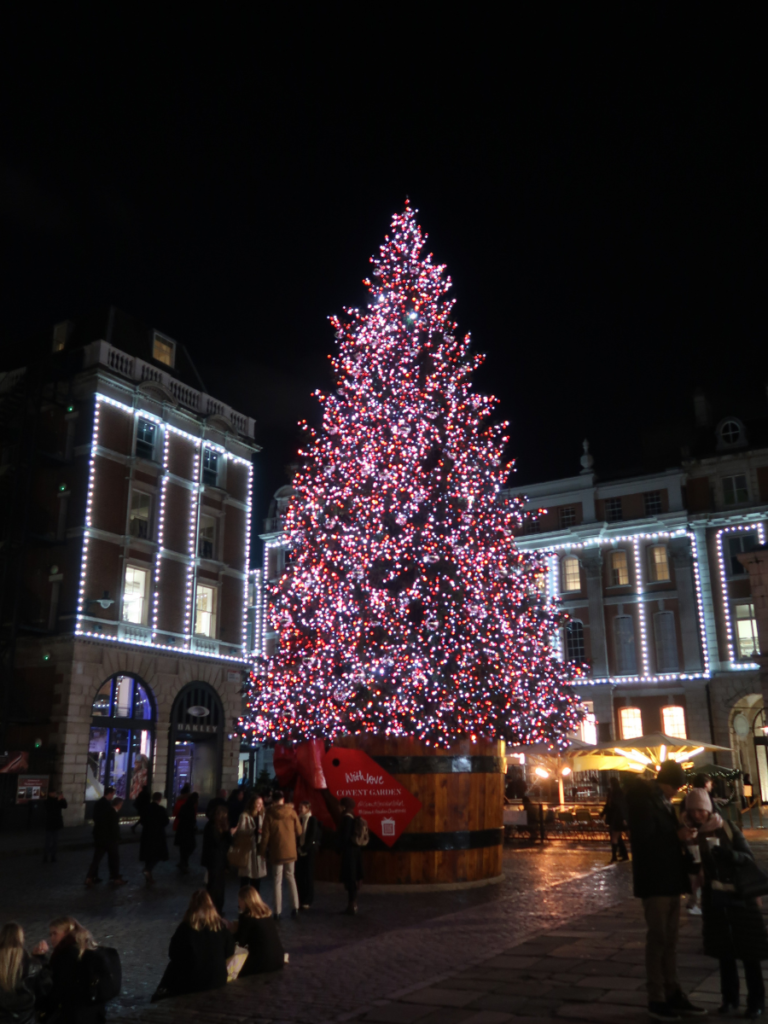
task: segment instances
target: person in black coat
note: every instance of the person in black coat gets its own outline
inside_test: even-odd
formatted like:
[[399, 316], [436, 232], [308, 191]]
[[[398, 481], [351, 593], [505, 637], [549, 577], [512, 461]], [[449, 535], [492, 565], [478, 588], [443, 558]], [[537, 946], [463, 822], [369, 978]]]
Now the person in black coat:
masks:
[[156, 1001], [164, 997], [219, 988], [227, 984], [227, 960], [235, 953], [235, 939], [223, 920], [217, 912], [207, 891], [197, 889], [192, 895], [187, 913], [171, 939], [169, 950], [170, 961], [152, 1001]]
[[284, 969], [285, 955], [276, 923], [271, 910], [252, 885], [240, 889], [238, 896], [238, 920], [234, 927], [236, 943], [248, 949], [249, 954], [239, 976], [244, 976]]
[[617, 854], [621, 861], [627, 861], [629, 857], [623, 837], [626, 815], [626, 805], [619, 781], [615, 777], [610, 780], [607, 800], [600, 815], [608, 826], [611, 844], [612, 854], [610, 863], [617, 862]]
[[92, 1002], [90, 988], [91, 974], [84, 960], [86, 954], [97, 947], [89, 932], [73, 917], [62, 917], [50, 921], [49, 936], [52, 949], [49, 957], [49, 944], [43, 940], [32, 951], [36, 959], [43, 964], [38, 987], [41, 994], [37, 1001], [38, 1020], [43, 1022], [50, 1019], [58, 1024], [104, 1024], [106, 1019], [105, 1004]]
[[703, 876], [702, 899], [704, 953], [719, 960], [723, 1004], [717, 1013], [724, 1016], [736, 1011], [739, 1005], [739, 978], [737, 960], [743, 960], [747, 994], [746, 1019], [756, 1019], [765, 1013], [765, 989], [760, 961], [768, 960], [768, 935], [762, 913], [756, 899], [739, 897], [732, 887], [731, 879], [735, 869], [755, 861], [748, 843], [737, 826], [712, 813], [710, 798], [703, 789], [693, 789], [686, 798], [686, 813], [697, 826], [697, 843]]
[[236, 828], [241, 814], [245, 806], [245, 790], [241, 787], [232, 791], [227, 801], [227, 808], [230, 828]]
[[93, 832], [94, 854], [86, 879], [86, 885], [90, 886], [99, 881], [98, 872], [99, 865], [104, 855], [107, 854], [110, 880], [114, 886], [126, 884], [120, 874], [119, 851], [120, 832], [119, 825], [119, 811], [123, 801], [119, 798], [115, 799], [115, 789], [108, 786], [103, 797], [94, 804], [93, 817]]
[[348, 905], [344, 912], [353, 915], [357, 913], [358, 908], [357, 903], [358, 893], [363, 876], [362, 855], [362, 848], [354, 842], [355, 831], [354, 798], [346, 797], [340, 801], [342, 816], [338, 826], [337, 849], [341, 856], [340, 879], [348, 894]]
[[179, 849], [180, 858], [178, 867], [182, 874], [189, 874], [189, 859], [196, 846], [198, 801], [199, 797], [196, 791], [188, 796], [178, 811], [174, 825], [175, 834], [174, 843]]
[[302, 828], [302, 833], [298, 840], [297, 847], [298, 857], [295, 869], [296, 884], [298, 890], [300, 907], [304, 910], [309, 909], [314, 900], [314, 885], [315, 861], [321, 840], [321, 828], [317, 819], [312, 815], [310, 801], [303, 801], [298, 808], [298, 815]]
[[680, 896], [690, 891], [685, 844], [696, 836], [696, 832], [681, 824], [670, 800], [686, 781], [682, 767], [674, 761], [666, 761], [653, 780], [634, 779], [625, 787], [633, 854], [632, 865], [635, 897], [641, 898], [648, 930], [646, 940], [646, 967], [649, 1015], [657, 1019], [677, 1019], [680, 1013], [698, 1015], [706, 1012], [692, 1005], [682, 991], [678, 978], [676, 957], [680, 915]]
[[151, 802], [149, 787], [146, 783], [141, 789], [134, 800], [134, 809], [139, 818], [132, 827], [130, 831], [135, 832], [139, 825], [143, 826], [144, 816]]
[[161, 804], [162, 794], [156, 791], [144, 813], [140, 846], [139, 857], [145, 864], [143, 873], [149, 885], [154, 882], [152, 872], [157, 863], [169, 859], [166, 831], [170, 819], [166, 810]]
[[56, 862], [59, 832], [63, 827], [63, 812], [68, 806], [67, 802], [62, 793], [50, 791], [45, 803], [45, 834], [43, 863]]
[[206, 887], [219, 914], [223, 914], [226, 878], [226, 872], [228, 864], [227, 854], [232, 842], [227, 811], [223, 806], [217, 809], [213, 820], [207, 822], [203, 834], [203, 844], [201, 858], [201, 864], [207, 869], [208, 875]]

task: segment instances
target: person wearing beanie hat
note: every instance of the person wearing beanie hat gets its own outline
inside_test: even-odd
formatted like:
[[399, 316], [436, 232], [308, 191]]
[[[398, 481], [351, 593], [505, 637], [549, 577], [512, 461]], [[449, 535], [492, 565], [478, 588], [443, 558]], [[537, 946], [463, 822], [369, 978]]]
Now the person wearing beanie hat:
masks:
[[[694, 786], [685, 797], [685, 812], [682, 817], [683, 824], [687, 825], [691, 828], [697, 829], [699, 833], [713, 831], [722, 826], [722, 819], [720, 815], [713, 813], [712, 802], [707, 788], [699, 788]], [[696, 874], [689, 874], [691, 885], [691, 894], [687, 906], [687, 912], [693, 916], [701, 916], [702, 912], [698, 900], [702, 879], [701, 873], [697, 865]], [[697, 823], [691, 816], [691, 812], [695, 810], [702, 810], [707, 812], [708, 817], [703, 824]]]
[[679, 820], [670, 800], [685, 783], [685, 773], [677, 762], [668, 760], [662, 764], [655, 779], [634, 778], [626, 785], [626, 795], [633, 854], [632, 860], [634, 895], [642, 900], [647, 929], [645, 957], [649, 1015], [656, 1020], [675, 1021], [687, 1016], [706, 1016], [706, 1010], [692, 1004], [681, 989], [677, 971], [677, 948], [682, 894], [690, 892], [685, 844], [696, 840], [697, 831]]

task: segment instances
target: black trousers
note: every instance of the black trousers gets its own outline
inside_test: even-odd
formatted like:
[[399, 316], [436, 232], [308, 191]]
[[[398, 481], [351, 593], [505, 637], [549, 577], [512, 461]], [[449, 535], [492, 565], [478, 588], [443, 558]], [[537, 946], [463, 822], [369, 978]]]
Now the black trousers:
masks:
[[[747, 1005], [749, 1009], [764, 1009], [765, 1003], [765, 990], [760, 961], [750, 961], [744, 960], [744, 967], [747, 990]], [[721, 980], [721, 991], [724, 1003], [728, 1003], [735, 1006], [739, 1005], [739, 980], [737, 960], [719, 960]]]
[[239, 887], [242, 888], [246, 887], [250, 885], [258, 892], [260, 892], [260, 886], [261, 878], [250, 878], [246, 876], [240, 876], [238, 880]]
[[220, 869], [214, 870], [208, 869], [208, 880], [206, 884], [206, 888], [219, 914], [223, 914], [226, 879], [226, 869]]
[[106, 854], [108, 861], [109, 874], [112, 881], [120, 878], [120, 874], [119, 851], [117, 841], [104, 846], [95, 846], [93, 858], [89, 868], [87, 878], [94, 879], [98, 877], [98, 869], [102, 859]]
[[305, 855], [298, 858], [295, 869], [296, 882], [299, 896], [299, 901], [301, 906], [310, 906], [314, 900], [315, 851], [313, 850]]

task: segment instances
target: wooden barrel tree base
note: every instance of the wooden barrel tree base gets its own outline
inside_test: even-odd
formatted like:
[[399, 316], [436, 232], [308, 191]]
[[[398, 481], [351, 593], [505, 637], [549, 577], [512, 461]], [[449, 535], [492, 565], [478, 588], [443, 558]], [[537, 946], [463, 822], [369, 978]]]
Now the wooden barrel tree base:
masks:
[[[391, 849], [372, 835], [371, 845], [363, 851], [364, 885], [463, 887], [500, 879], [502, 872], [504, 779], [506, 770], [503, 741], [479, 741], [461, 740], [447, 748], [430, 747], [415, 739], [364, 735], [343, 737], [334, 740], [334, 745], [362, 750], [418, 798], [423, 806]], [[339, 857], [332, 849], [320, 849], [316, 864], [316, 879], [328, 881], [339, 881]]]

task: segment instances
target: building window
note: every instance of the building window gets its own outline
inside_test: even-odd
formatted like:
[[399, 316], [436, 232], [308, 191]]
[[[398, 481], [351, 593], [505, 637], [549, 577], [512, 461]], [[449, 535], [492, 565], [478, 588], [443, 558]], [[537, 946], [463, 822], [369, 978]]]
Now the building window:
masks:
[[215, 555], [215, 541], [216, 521], [214, 517], [201, 515], [200, 520], [198, 543], [198, 557], [209, 559], [214, 559]]
[[561, 561], [561, 593], [579, 592], [581, 588], [580, 565], [579, 561], [575, 556], [567, 555]]
[[644, 494], [645, 516], [656, 516], [662, 514], [662, 507], [661, 494], [659, 491], [649, 492]]
[[748, 502], [749, 500], [749, 493], [746, 475], [742, 474], [723, 478], [723, 500], [725, 505], [731, 505]]
[[754, 604], [747, 602], [734, 605], [734, 614], [737, 651], [737, 657], [741, 660], [749, 659], [760, 653], [760, 646], [758, 636]]
[[640, 709], [636, 707], [623, 707], [619, 709], [619, 719], [621, 738], [625, 740], [643, 736], [643, 730], [642, 717]]
[[568, 528], [576, 524], [576, 511], [575, 507], [561, 507], [559, 511], [559, 522], [561, 528]]
[[657, 545], [649, 547], [649, 573], [651, 582], [666, 582], [670, 581], [670, 576], [667, 547], [663, 545]]
[[115, 786], [117, 797], [134, 801], [144, 786], [151, 786], [154, 744], [154, 706], [148, 688], [133, 676], [119, 675], [109, 679], [100, 688], [93, 702], [86, 778], [85, 801], [95, 801], [102, 797], [107, 786]]
[[617, 522], [623, 520], [622, 500], [620, 497], [606, 499], [605, 504], [606, 520], [609, 522]]
[[622, 549], [611, 552], [610, 564], [611, 580], [611, 586], [625, 586], [629, 585], [629, 566], [627, 552]]
[[663, 733], [670, 737], [685, 739], [687, 738], [684, 709], [680, 706], [666, 706], [661, 709], [662, 729]]
[[154, 460], [155, 443], [157, 436], [157, 425], [151, 421], [143, 418], [139, 418], [137, 429], [136, 446], [136, 456], [149, 460]]
[[129, 524], [129, 529], [130, 535], [140, 539], [149, 539], [149, 532], [151, 500], [150, 495], [137, 491], [133, 491], [131, 495], [131, 504]]
[[566, 657], [569, 662], [574, 662], [579, 663], [583, 662], [585, 657], [584, 636], [584, 631], [582, 622], [578, 620], [573, 620], [568, 622], [565, 628], [566, 652]]
[[654, 614], [653, 621], [656, 656], [656, 666], [658, 672], [676, 672], [679, 668], [679, 662], [676, 631], [674, 615], [673, 611], [663, 611]]
[[216, 634], [216, 588], [198, 584], [197, 588], [196, 599], [195, 632], [198, 635], [213, 638]]
[[125, 569], [123, 600], [123, 610], [122, 617], [124, 621], [140, 625], [146, 625], [148, 618], [149, 596], [149, 571], [128, 564]]
[[583, 705], [586, 710], [586, 714], [580, 725], [578, 735], [580, 740], [586, 743], [593, 745], [597, 743], [597, 726], [596, 717], [594, 713], [594, 703], [590, 701], [585, 701]]
[[52, 348], [52, 352], [56, 353], [64, 350], [72, 330], [73, 324], [69, 321], [64, 321], [55, 325], [53, 329]]
[[209, 448], [204, 448], [203, 453], [203, 458], [202, 479], [204, 484], [211, 486], [218, 486], [219, 453]]
[[617, 669], [619, 675], [633, 675], [637, 673], [635, 646], [634, 625], [631, 616], [625, 615], [617, 615], [614, 620], [614, 635], [616, 651]]
[[730, 576], [747, 575], [747, 570], [738, 559], [739, 554], [756, 550], [760, 544], [756, 533], [748, 533], [744, 532], [728, 536], [727, 540], [729, 559]]
[[159, 334], [155, 334], [153, 340], [153, 358], [171, 368], [174, 368], [175, 356], [175, 343]]
[[725, 445], [732, 446], [738, 443], [741, 437], [741, 427], [739, 423], [733, 420], [727, 420], [722, 425], [720, 429], [720, 436]]

